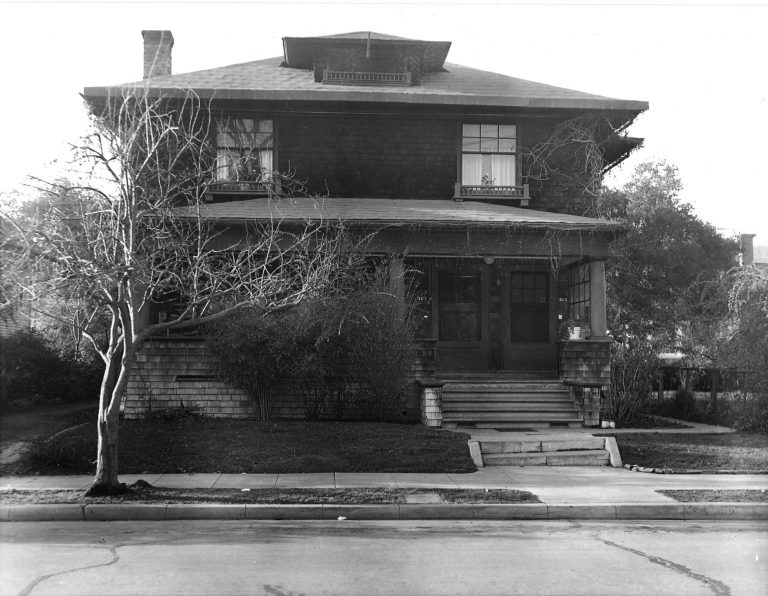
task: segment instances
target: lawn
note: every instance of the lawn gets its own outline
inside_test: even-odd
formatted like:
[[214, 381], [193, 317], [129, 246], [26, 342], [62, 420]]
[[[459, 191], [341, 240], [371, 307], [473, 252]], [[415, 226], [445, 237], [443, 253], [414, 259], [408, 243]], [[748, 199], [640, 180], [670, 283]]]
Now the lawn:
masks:
[[768, 434], [736, 432], [725, 434], [615, 434], [624, 464], [656, 468], [665, 468], [678, 471], [697, 470], [709, 472], [723, 470], [742, 470], [756, 472], [768, 472]]
[[[419, 425], [387, 424], [364, 422], [317, 422], [295, 421], [264, 422], [224, 419], [192, 419], [169, 421], [123, 421], [120, 431], [120, 472], [141, 474], [158, 473], [280, 473], [303, 472], [434, 472], [453, 473], [472, 472], [476, 470], [469, 454], [466, 434], [436, 431]], [[44, 474], [89, 474], [95, 472], [96, 435], [94, 423], [46, 442], [37, 442], [24, 459], [12, 469], [5, 466], [1, 473]]]

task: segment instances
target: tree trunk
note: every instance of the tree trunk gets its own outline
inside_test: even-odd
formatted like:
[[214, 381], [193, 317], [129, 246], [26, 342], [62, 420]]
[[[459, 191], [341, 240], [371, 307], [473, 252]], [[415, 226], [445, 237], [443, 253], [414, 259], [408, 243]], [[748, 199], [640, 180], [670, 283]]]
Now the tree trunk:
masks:
[[86, 496], [97, 496], [121, 494], [128, 491], [127, 485], [118, 481], [118, 457], [119, 421], [99, 415], [98, 427], [97, 468], [93, 483], [86, 493]]
[[86, 492], [86, 496], [100, 496], [121, 494], [128, 491], [127, 485], [118, 481], [119, 410], [115, 406], [116, 395], [120, 388], [120, 376], [123, 372], [117, 364], [120, 360], [112, 356], [107, 364], [102, 382], [100, 393], [99, 413], [97, 421], [98, 442], [97, 449], [97, 467], [94, 482]]

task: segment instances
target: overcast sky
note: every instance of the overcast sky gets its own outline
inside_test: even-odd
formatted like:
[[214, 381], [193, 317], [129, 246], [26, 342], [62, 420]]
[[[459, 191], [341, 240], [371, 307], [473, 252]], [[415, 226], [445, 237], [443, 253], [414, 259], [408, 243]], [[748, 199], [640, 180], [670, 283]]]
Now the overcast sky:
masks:
[[282, 55], [282, 36], [306, 36], [370, 30], [406, 37], [454, 42], [447, 61], [518, 77], [613, 97], [648, 101], [651, 109], [637, 119], [629, 134], [646, 138], [645, 145], [620, 168], [613, 182], [622, 182], [640, 161], [663, 158], [678, 166], [684, 186], [683, 196], [702, 218], [729, 232], [757, 233], [756, 244], [768, 245], [768, 149], [768, 3], [749, 1], [735, 4], [696, 2], [485, 2], [221, 2], [0, 2], [3, 90], [0, 101], [3, 113], [0, 192], [19, 188], [27, 174], [47, 177], [61, 166], [50, 162], [66, 157], [66, 144], [84, 132], [85, 118], [79, 94], [84, 86], [115, 84], [142, 78], [142, 29], [171, 29], [174, 35], [173, 66], [175, 74]]

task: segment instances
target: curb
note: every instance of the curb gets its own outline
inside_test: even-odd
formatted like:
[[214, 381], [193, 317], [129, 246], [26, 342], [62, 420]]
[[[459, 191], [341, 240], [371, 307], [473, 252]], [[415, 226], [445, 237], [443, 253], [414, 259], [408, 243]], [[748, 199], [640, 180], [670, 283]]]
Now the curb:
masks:
[[669, 520], [686, 521], [699, 520], [768, 521], [768, 503], [577, 504], [534, 504], [369, 504], [351, 505], [191, 504], [87, 504], [0, 505], [0, 522], [83, 521], [260, 520], [535, 520]]

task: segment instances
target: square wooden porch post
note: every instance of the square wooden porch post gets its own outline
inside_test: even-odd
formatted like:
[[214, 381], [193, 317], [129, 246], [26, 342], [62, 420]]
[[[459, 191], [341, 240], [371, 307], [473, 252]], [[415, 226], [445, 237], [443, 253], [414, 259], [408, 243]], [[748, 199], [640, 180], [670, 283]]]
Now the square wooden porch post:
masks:
[[605, 338], [607, 335], [606, 289], [605, 272], [605, 260], [595, 260], [590, 262], [590, 308], [591, 338], [596, 339]]

